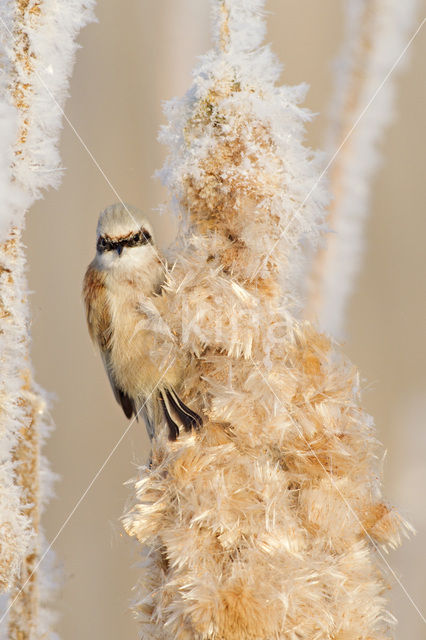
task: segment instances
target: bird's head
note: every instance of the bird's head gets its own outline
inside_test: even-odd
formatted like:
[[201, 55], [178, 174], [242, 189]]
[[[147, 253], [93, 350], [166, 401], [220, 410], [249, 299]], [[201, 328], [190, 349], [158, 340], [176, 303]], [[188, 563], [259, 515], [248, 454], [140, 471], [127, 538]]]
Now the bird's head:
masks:
[[118, 203], [108, 207], [100, 214], [97, 227], [96, 260], [98, 266], [102, 269], [125, 275], [136, 270], [144, 269], [149, 270], [151, 266], [158, 263], [158, 253], [154, 243], [153, 234], [151, 226], [140, 211], [134, 207]]

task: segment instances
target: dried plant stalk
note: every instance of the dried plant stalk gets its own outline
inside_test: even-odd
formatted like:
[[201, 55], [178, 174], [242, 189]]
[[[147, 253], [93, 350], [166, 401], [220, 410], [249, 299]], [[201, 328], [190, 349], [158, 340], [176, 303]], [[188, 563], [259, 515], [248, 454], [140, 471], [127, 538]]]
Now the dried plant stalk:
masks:
[[9, 588], [19, 571], [22, 557], [30, 546], [33, 536], [29, 514], [22, 507], [22, 492], [16, 481], [17, 464], [15, 450], [27, 422], [26, 418], [25, 403], [23, 398], [24, 384], [22, 364], [27, 356], [26, 343], [24, 343], [26, 310], [22, 301], [23, 292], [20, 287], [22, 275], [23, 260], [19, 252], [20, 246], [16, 230], [12, 230], [10, 239], [0, 246], [2, 267], [0, 277], [0, 334], [2, 338], [2, 357], [0, 361], [1, 394], [3, 399], [0, 417], [2, 437], [2, 464], [1, 521], [0, 528], [2, 532], [0, 559], [0, 575], [3, 588]]
[[21, 492], [21, 510], [28, 515], [33, 531], [37, 538], [37, 543], [32, 545], [30, 551], [26, 556], [19, 573], [19, 579], [15, 580], [10, 596], [13, 605], [11, 609], [8, 622], [10, 639], [22, 640], [34, 637], [37, 631], [37, 623], [39, 616], [39, 593], [37, 575], [37, 564], [40, 558], [40, 479], [40, 442], [38, 418], [43, 406], [41, 398], [32, 391], [30, 371], [24, 372], [26, 380], [22, 390], [22, 402], [25, 412], [26, 424], [21, 429], [17, 446], [13, 452], [16, 469], [15, 481]]
[[295, 281], [302, 268], [301, 246], [318, 238], [327, 199], [321, 185], [314, 190], [319, 172], [319, 158], [303, 145], [304, 123], [310, 114], [297, 105], [304, 98], [304, 87], [275, 87], [279, 69], [268, 48], [258, 48], [264, 36], [261, 0], [228, 0], [213, 2], [217, 48], [202, 59], [192, 87], [184, 99], [168, 104], [169, 125], [161, 133], [171, 152], [162, 174], [184, 221], [168, 291], [158, 299], [158, 308], [181, 343], [182, 357], [188, 358], [183, 399], [206, 417], [203, 430], [171, 443], [160, 433], [154, 441], [150, 468], [142, 469], [136, 484], [136, 503], [124, 518], [125, 529], [142, 543], [147, 558], [136, 609], [142, 622], [144, 639], [255, 640], [278, 638], [305, 640], [376, 640], [388, 638], [392, 618], [385, 610], [386, 583], [378, 563], [377, 546], [399, 544], [401, 531], [408, 526], [381, 496], [378, 451], [372, 420], [360, 407], [358, 373], [330, 340], [307, 322], [296, 321]]
[[317, 321], [321, 329], [340, 339], [345, 333], [345, 312], [360, 266], [364, 222], [370, 207], [372, 180], [380, 160], [379, 145], [393, 115], [395, 77], [403, 62], [398, 59], [406, 47], [416, 11], [417, 0], [408, 0], [403, 4], [397, 0], [346, 0], [346, 29], [343, 47], [337, 63], [336, 84], [332, 102], [327, 144], [330, 159], [339, 150], [329, 170], [330, 190], [333, 197], [327, 216], [327, 228], [335, 233], [327, 233], [321, 246], [315, 255], [311, 269], [305, 317]]
[[79, 28], [91, 17], [90, 8], [91, 1], [78, 0], [72, 3], [34, 0], [15, 0], [2, 3], [0, 10], [0, 35], [2, 72], [0, 86], [0, 135], [2, 142], [2, 155], [0, 159], [0, 327], [0, 394], [2, 399], [0, 413], [0, 581], [7, 596], [1, 600], [5, 610], [0, 613], [0, 636], [16, 640], [33, 640], [50, 637], [52, 617], [45, 607], [49, 594], [49, 580], [38, 568], [44, 542], [40, 521], [43, 505], [51, 490], [52, 475], [40, 452], [41, 446], [49, 430], [44, 393], [34, 383], [30, 362], [30, 340], [29, 313], [25, 272], [25, 249], [22, 239], [26, 211], [45, 187], [59, 185], [60, 173], [57, 144], [61, 123], [61, 109], [65, 96], [75, 48], [74, 38]]

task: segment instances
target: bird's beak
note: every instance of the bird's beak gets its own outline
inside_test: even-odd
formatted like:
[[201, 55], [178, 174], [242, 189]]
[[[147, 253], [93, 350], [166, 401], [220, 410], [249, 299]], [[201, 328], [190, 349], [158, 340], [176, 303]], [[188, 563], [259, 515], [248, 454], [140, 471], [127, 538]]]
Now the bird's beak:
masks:
[[123, 246], [121, 245], [117, 245], [116, 250], [118, 254], [118, 256], [121, 256], [121, 254], [123, 250]]

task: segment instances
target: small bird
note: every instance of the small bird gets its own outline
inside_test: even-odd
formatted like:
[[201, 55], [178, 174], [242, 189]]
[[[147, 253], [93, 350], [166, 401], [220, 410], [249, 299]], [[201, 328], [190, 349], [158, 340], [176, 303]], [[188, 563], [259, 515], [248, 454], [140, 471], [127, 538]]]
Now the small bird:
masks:
[[178, 391], [183, 381], [183, 368], [182, 357], [178, 355], [174, 338], [155, 305], [155, 300], [163, 294], [163, 288], [167, 275], [167, 268], [160, 256], [154, 242], [151, 226], [140, 211], [132, 206], [118, 203], [110, 206], [100, 214], [97, 229], [96, 256], [88, 267], [84, 278], [83, 291], [88, 328], [92, 340], [98, 347], [116, 399], [128, 419], [143, 414], [150, 439], [154, 437], [160, 424], [167, 424], [170, 440], [176, 440], [181, 426], [187, 431], [202, 425], [202, 419], [198, 414], [185, 405], [178, 395]]

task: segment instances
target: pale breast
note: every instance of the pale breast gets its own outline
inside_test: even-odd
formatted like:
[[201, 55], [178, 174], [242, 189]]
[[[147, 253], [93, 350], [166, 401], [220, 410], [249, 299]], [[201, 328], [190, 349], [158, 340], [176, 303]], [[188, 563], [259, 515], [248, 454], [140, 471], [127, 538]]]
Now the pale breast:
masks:
[[110, 273], [97, 269], [91, 264], [88, 269], [84, 281], [84, 296], [88, 326], [92, 338], [102, 351], [108, 355], [107, 361], [110, 378], [114, 379], [114, 384], [131, 398], [147, 398], [158, 384], [175, 385], [180, 378], [181, 361], [176, 357], [176, 351], [173, 337], [167, 328], [155, 306], [156, 295], [145, 295], [143, 284], [124, 278], [113, 277]]
[[156, 333], [151, 330], [149, 318], [141, 310], [141, 303], [143, 299], [137, 287], [127, 283], [108, 291], [108, 299], [111, 312], [113, 329], [110, 350], [111, 366], [115, 378], [125, 392], [132, 397], [145, 396], [149, 395], [158, 381], [159, 357], [160, 347]]

